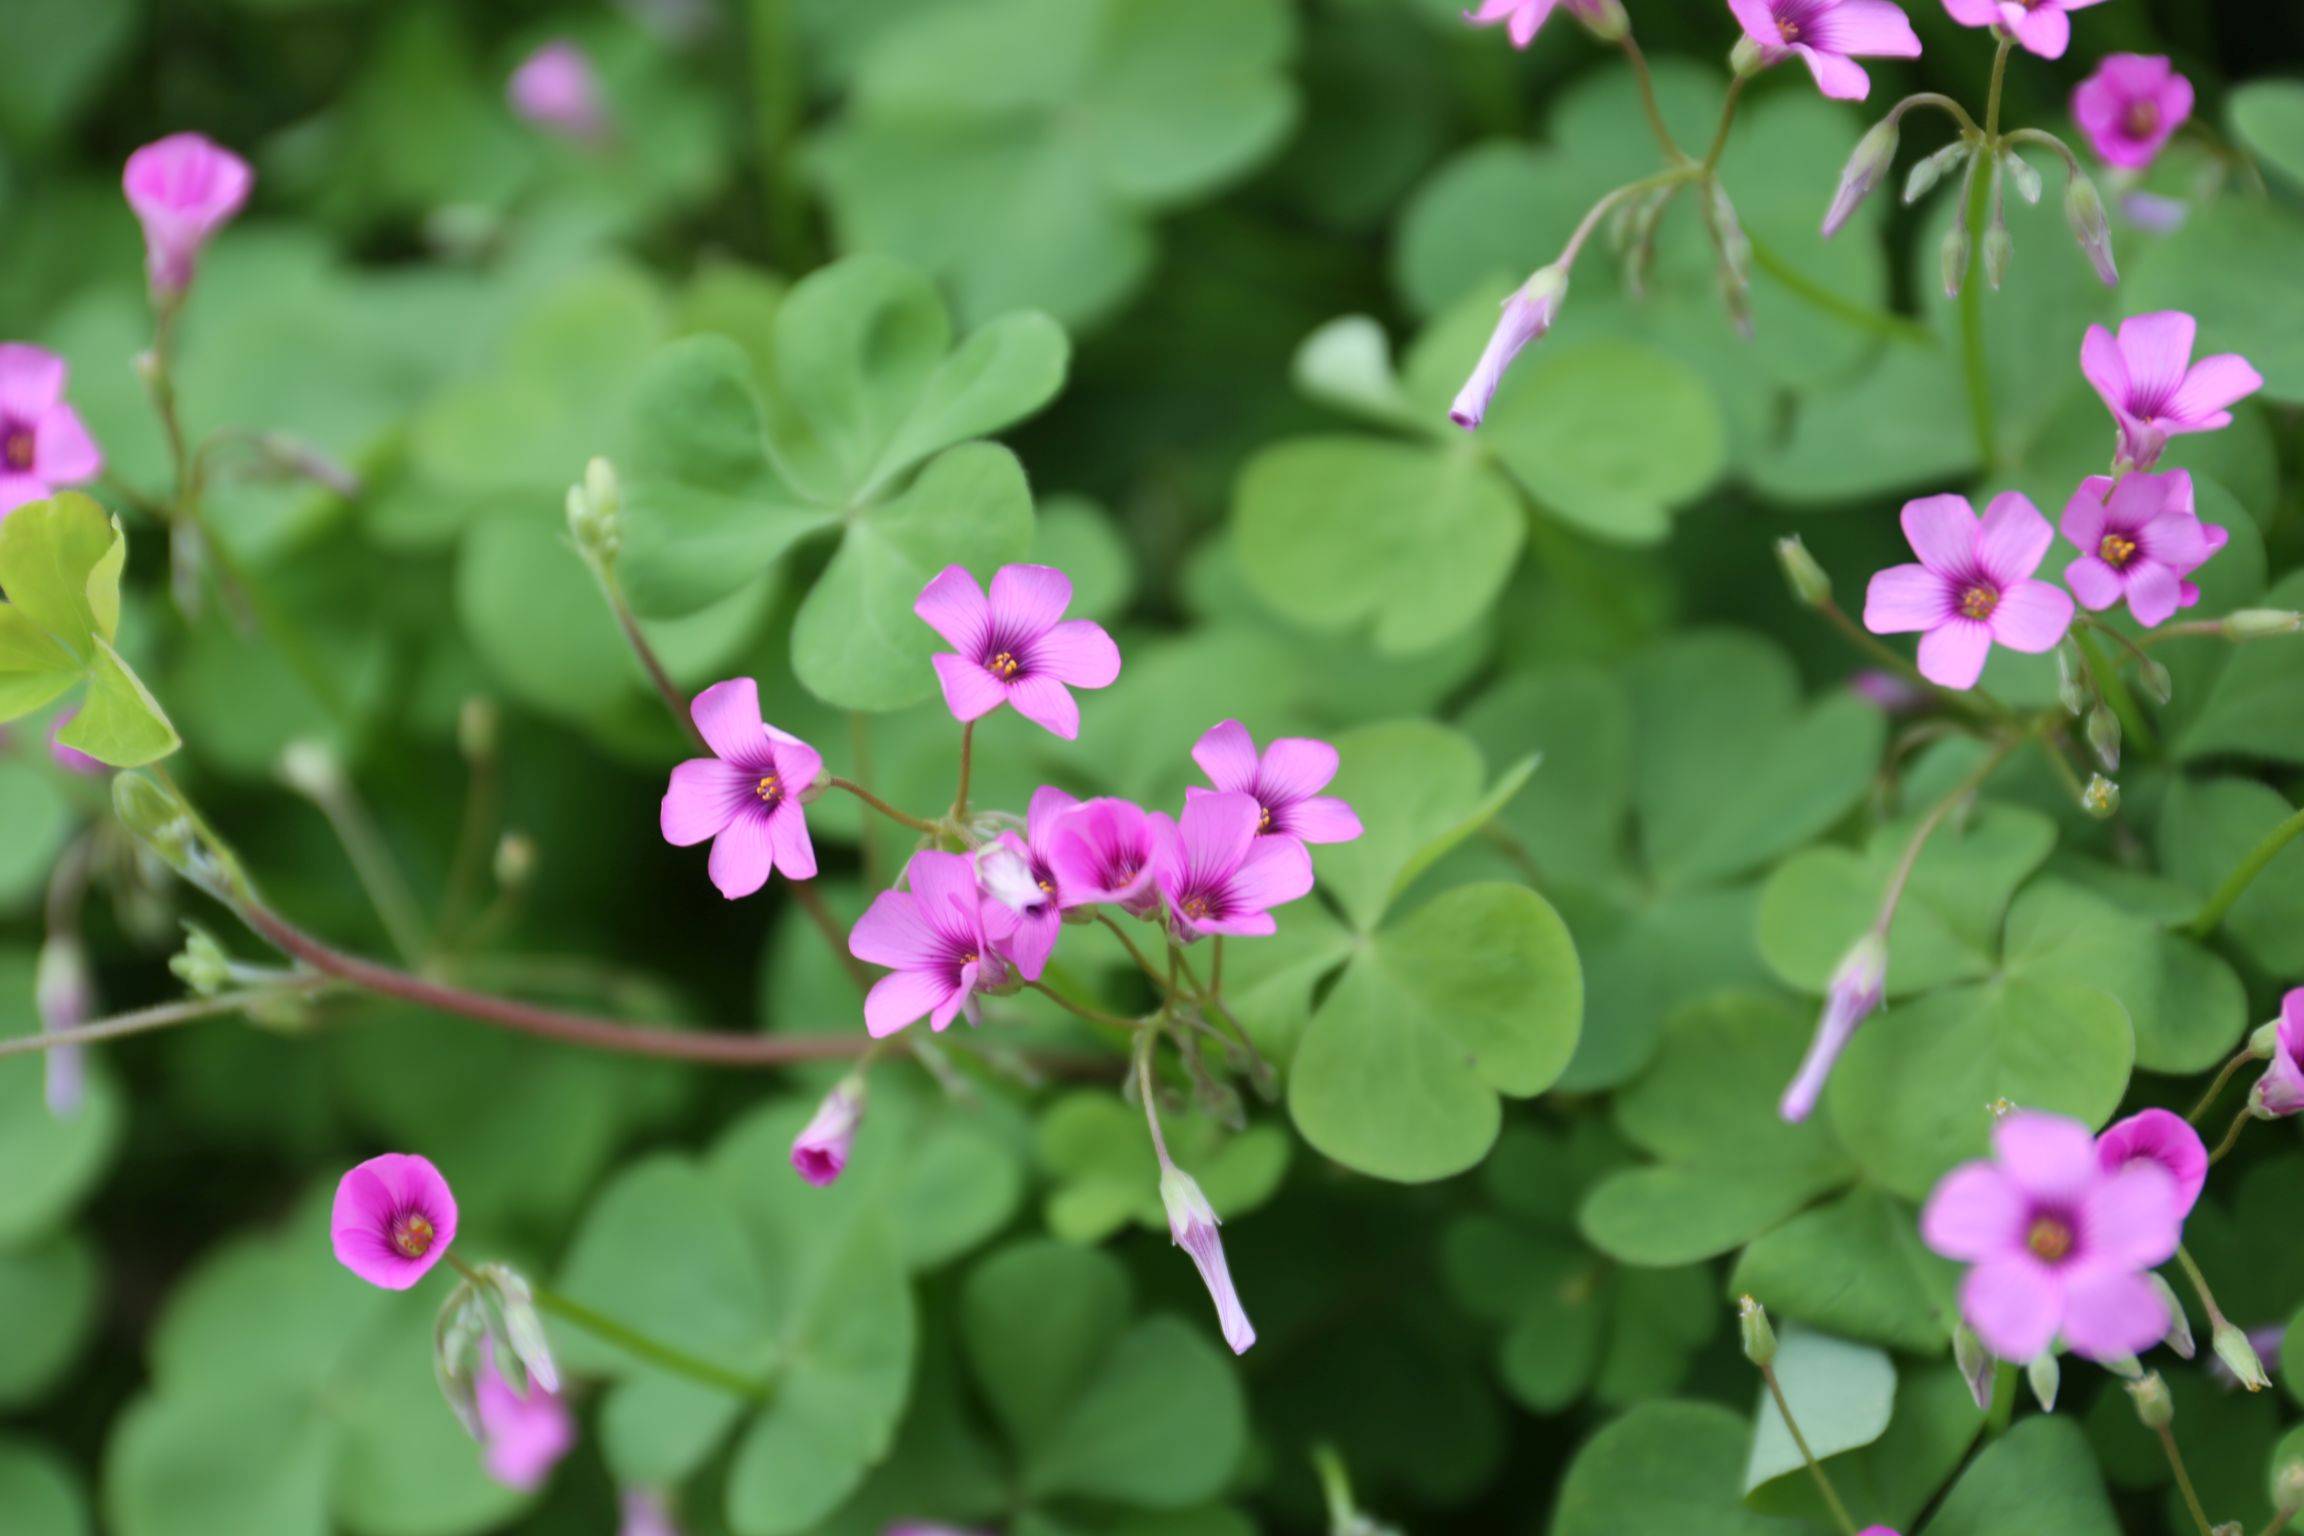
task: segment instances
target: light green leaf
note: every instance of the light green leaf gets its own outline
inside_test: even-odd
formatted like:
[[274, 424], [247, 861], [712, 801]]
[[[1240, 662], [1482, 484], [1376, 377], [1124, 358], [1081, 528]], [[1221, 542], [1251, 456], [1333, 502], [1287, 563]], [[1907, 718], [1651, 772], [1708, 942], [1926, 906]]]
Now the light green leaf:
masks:
[[2173, 308], [2193, 314], [2199, 324], [2194, 357], [2232, 351], [2245, 355], [2265, 379], [2261, 397], [2267, 401], [2293, 404], [2304, 399], [2304, 295], [2288, 277], [2304, 259], [2304, 217], [2286, 204], [2272, 199], [2226, 198], [2210, 200], [2192, 211], [2182, 226], [2148, 248], [2121, 291], [2121, 310], [2125, 315]]
[[8, 836], [0, 842], [0, 910], [17, 908], [37, 897], [45, 885], [54, 859], [75, 825], [76, 816], [57, 774], [16, 758], [0, 758], [0, 825], [8, 828]]
[[1365, 829], [1362, 838], [1322, 849], [1317, 859], [1322, 886], [1362, 931], [1373, 930], [1414, 878], [1495, 810], [1528, 774], [1527, 763], [1509, 772], [1483, 795], [1484, 768], [1478, 751], [1461, 733], [1427, 721], [1404, 721], [1360, 728], [1336, 737], [1340, 768], [1328, 791], [1355, 805]]
[[2304, 83], [2279, 79], [2261, 79], [2236, 86], [2226, 98], [2226, 112], [2236, 139], [2258, 158], [2292, 182], [2304, 186]]
[[76, 715], [57, 732], [57, 740], [115, 768], [141, 767], [177, 752], [182, 743], [159, 703], [106, 640], [97, 637], [89, 672], [89, 689]]
[[[2176, 741], [2180, 757], [2193, 762], [2225, 755], [2238, 755], [2288, 764], [2304, 762], [2304, 667], [2300, 667], [2295, 638], [2279, 637], [2236, 646], [2214, 678], [2200, 707]], [[2248, 606], [2294, 609], [2304, 605], [2304, 572], [2295, 572], [2276, 583]], [[2214, 647], [2219, 641], [2200, 642]]]
[[1916, 1211], [1881, 1191], [1863, 1185], [1754, 1239], [1738, 1258], [1729, 1287], [1735, 1293], [1753, 1295], [1778, 1316], [1801, 1320], [1836, 1333], [1916, 1352], [1940, 1351], [1951, 1335], [1956, 1268], [1927, 1250], [1918, 1239]]
[[1985, 1448], [1960, 1477], [1919, 1536], [1995, 1536], [2020, 1529], [2032, 1536], [2118, 1536], [2120, 1530], [2084, 1434], [2070, 1419], [2052, 1414], [2025, 1419]]
[[[1896, 1368], [1885, 1351], [1802, 1329], [1783, 1329], [1773, 1371], [1815, 1459], [1821, 1460], [1873, 1443], [1888, 1428], [1897, 1385]], [[1754, 1433], [1743, 1482], [1747, 1493], [1768, 1482], [1804, 1468], [1808, 1459], [1794, 1439], [1773, 1397], [1763, 1385], [1756, 1400]]]
[[0, 1436], [0, 1509], [7, 1509], [15, 1536], [88, 1536], [93, 1529], [83, 1493], [74, 1474], [59, 1456], [32, 1442]]
[[[1147, 1231], [1164, 1231], [1167, 1225], [1159, 1190], [1159, 1169], [1140, 1114], [1109, 1092], [1081, 1091], [1060, 1097], [1041, 1114], [1037, 1136], [1039, 1162], [1056, 1180], [1044, 1204], [1050, 1232], [1070, 1242], [1097, 1243], [1131, 1222]], [[1261, 1205], [1276, 1191], [1287, 1169], [1292, 1143], [1280, 1127], [1262, 1122], [1231, 1136], [1204, 1115], [1171, 1118], [1165, 1134], [1176, 1163], [1194, 1176], [1214, 1208], [1228, 1221]]]
[[14, 1330], [8, 1350], [0, 1352], [0, 1408], [16, 1408], [36, 1402], [72, 1362], [87, 1339], [97, 1314], [103, 1281], [96, 1251], [85, 1238], [73, 1233], [59, 1233], [17, 1247], [0, 1249], [0, 1316], [10, 1317]]
[[[2163, 870], [2205, 902], [2237, 866], [2296, 809], [2277, 791], [2252, 779], [2187, 777], [2172, 783], [2161, 815], [2157, 839]], [[2225, 917], [2222, 930], [2256, 964], [2277, 975], [2304, 970], [2304, 841], [2291, 841], [2259, 872]]]
[[1578, 1450], [1561, 1486], [1548, 1536], [1625, 1536], [1632, 1532], [1671, 1532], [1675, 1536], [1808, 1536], [1805, 1523], [1755, 1514], [1740, 1502], [1741, 1476], [1752, 1434], [1736, 1414], [1712, 1404], [1664, 1401], [1645, 1403], [1606, 1425]]
[[2196, 1073], [2214, 1068], [2231, 1052], [2247, 1025], [2245, 989], [2229, 965], [2198, 943], [2158, 928], [2064, 881], [2043, 879], [2027, 887], [2009, 914], [2006, 942], [2006, 974], [2023, 979], [2066, 982], [2098, 987], [2121, 1001], [2136, 1032], [2136, 1066], [2161, 1073]]

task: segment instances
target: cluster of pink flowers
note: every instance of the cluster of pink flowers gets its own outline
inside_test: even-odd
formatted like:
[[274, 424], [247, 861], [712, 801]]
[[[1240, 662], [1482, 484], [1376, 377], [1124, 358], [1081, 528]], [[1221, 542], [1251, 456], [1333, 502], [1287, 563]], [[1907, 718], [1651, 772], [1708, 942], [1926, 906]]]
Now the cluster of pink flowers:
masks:
[[2227, 426], [2230, 406], [2260, 386], [2261, 378], [2244, 359], [2229, 353], [2192, 361], [2195, 321], [2183, 312], [2161, 312], [2128, 318], [2115, 333], [2091, 325], [2081, 349], [2081, 370], [2114, 416], [2118, 442], [2113, 475], [2085, 478], [2064, 510], [2060, 530], [2078, 554], [2063, 571], [2069, 592], [2033, 577], [2055, 538], [2044, 516], [2022, 494], [1996, 496], [1980, 521], [1964, 498], [1941, 494], [1905, 504], [1903, 530], [1919, 561], [1879, 571], [1869, 584], [1863, 622], [1875, 633], [1921, 632], [1918, 667], [1930, 681], [1954, 690], [1974, 687], [1994, 643], [2021, 652], [2044, 653], [2060, 643], [2073, 621], [2073, 600], [2094, 611], [2125, 601], [2137, 622], [2151, 628], [2200, 598], [2188, 577], [2226, 542], [2226, 531], [2197, 519], [2190, 477], [2182, 471], [2151, 473], [2169, 437]]
[[2176, 1319], [2148, 1272], [2176, 1254], [2183, 1225], [2204, 1185], [2209, 1158], [2192, 1126], [2167, 1110], [2151, 1109], [2117, 1123], [2097, 1138], [2074, 1119], [2033, 1111], [2010, 1112], [1994, 1129], [1994, 1159], [1963, 1164], [1940, 1181], [1922, 1213], [1921, 1234], [1935, 1252], [1970, 1265], [1959, 1292], [1963, 1317], [1988, 1349], [2001, 1359], [2027, 1363], [2057, 1344], [2099, 1363], [2134, 1356], [2167, 1336]]

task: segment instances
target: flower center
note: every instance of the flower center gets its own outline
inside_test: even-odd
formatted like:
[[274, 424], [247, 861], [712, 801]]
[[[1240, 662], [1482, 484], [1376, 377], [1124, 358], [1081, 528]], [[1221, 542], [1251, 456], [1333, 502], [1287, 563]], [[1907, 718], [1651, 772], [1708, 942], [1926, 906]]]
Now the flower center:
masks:
[[2065, 1258], [2073, 1247], [2074, 1235], [2070, 1226], [2056, 1216], [2042, 1215], [2034, 1219], [2027, 1233], [2026, 1244], [2032, 1253], [2044, 1262], [2055, 1263]]
[[2124, 125], [2129, 136], [2137, 138], [2149, 137], [2157, 129], [2160, 119], [2158, 103], [2148, 99], [2133, 101], [2127, 112]]
[[1985, 620], [1993, 613], [1999, 603], [1999, 593], [1988, 585], [1979, 584], [1968, 587], [1961, 595], [1958, 606], [1960, 614], [1972, 620]]
[[33, 434], [28, 430], [16, 428], [0, 434], [0, 459], [8, 470], [20, 472], [30, 470], [34, 461], [36, 444]]
[[2136, 552], [2137, 548], [2136, 542], [2117, 533], [2107, 533], [2100, 542], [2099, 555], [2102, 560], [2116, 570], [2123, 568]]
[[1271, 807], [1259, 804], [1259, 821], [1258, 828], [1259, 832], [1268, 832], [1272, 829], [1273, 819]]
[[778, 776], [773, 773], [760, 777], [755, 787], [755, 793], [762, 801], [772, 807], [781, 799], [783, 793]]
[[392, 1248], [403, 1257], [412, 1260], [422, 1258], [429, 1250], [435, 1239], [436, 1231], [431, 1221], [420, 1212], [409, 1211], [395, 1216], [389, 1224], [388, 1240]]
[[1180, 905], [1181, 912], [1188, 918], [1198, 920], [1208, 917], [1211, 911], [1211, 904], [1205, 896], [1196, 894], [1187, 897]]
[[1003, 680], [1012, 680], [1020, 670], [1020, 662], [1012, 652], [1005, 649], [995, 654], [987, 664], [987, 668], [996, 676]]
[[1802, 30], [1797, 20], [1789, 17], [1782, 17], [1777, 19], [1777, 28], [1783, 41], [1788, 44], [1797, 42], [1801, 35]]
[[1042, 877], [1036, 881], [1037, 887], [1044, 895], [1054, 895], [1057, 887], [1051, 878]]

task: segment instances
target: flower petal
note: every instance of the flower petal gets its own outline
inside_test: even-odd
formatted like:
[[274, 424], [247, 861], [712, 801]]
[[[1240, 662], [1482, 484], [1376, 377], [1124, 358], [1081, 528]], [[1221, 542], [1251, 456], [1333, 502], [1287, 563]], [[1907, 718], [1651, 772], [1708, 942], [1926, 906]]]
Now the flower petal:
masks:
[[1987, 626], [1994, 641], [2015, 651], [2037, 654], [2051, 650], [2062, 640], [2073, 622], [2074, 604], [2070, 594], [2044, 581], [2023, 580], [2004, 588]]
[[1313, 796], [1274, 811], [1272, 830], [1288, 834], [1312, 844], [1331, 844], [1351, 841], [1363, 835], [1363, 824], [1347, 801], [1331, 796]]
[[766, 883], [774, 862], [766, 809], [749, 806], [732, 818], [714, 839], [707, 867], [712, 881], [726, 899], [735, 900], [757, 893]]
[[955, 653], [940, 652], [930, 657], [949, 712], [959, 721], [970, 722], [990, 713], [1008, 700], [1009, 688], [976, 661]]
[[1077, 740], [1079, 728], [1079, 710], [1066, 685], [1050, 675], [1022, 676], [1008, 686], [1008, 701], [1021, 715], [1065, 740]]
[[1310, 856], [1303, 844], [1292, 838], [1256, 838], [1226, 887], [1230, 906], [1248, 911], [1263, 911], [1304, 897], [1313, 888], [1314, 874]]
[[2096, 555], [2088, 554], [2068, 564], [2064, 571], [2065, 584], [2081, 605], [2091, 611], [2101, 611], [2115, 605], [2124, 594], [2125, 586], [2122, 576]]
[[1993, 1129], [1993, 1144], [2000, 1167], [2020, 1190], [2037, 1200], [2076, 1201], [2097, 1181], [2100, 1171], [2094, 1138], [2084, 1124], [2068, 1117], [2045, 1112], [2020, 1110], [2003, 1117]]
[[774, 807], [766, 819], [774, 867], [788, 879], [801, 881], [815, 879], [818, 868], [803, 809], [797, 800], [787, 800]]
[[2178, 1218], [2188, 1214], [2203, 1187], [2208, 1173], [2208, 1157], [2200, 1136], [2181, 1116], [2161, 1108], [2147, 1108], [2108, 1127], [2097, 1139], [2099, 1163], [2106, 1173], [2115, 1173], [2134, 1160], [2146, 1159], [2165, 1169], [2175, 1182]]
[[1961, 617], [1952, 617], [1924, 635], [1918, 647], [1917, 664], [1923, 675], [1941, 687], [1963, 690], [1974, 686], [1980, 677], [1990, 649], [1992, 630], [1987, 624]]
[[2179, 1243], [2181, 1226], [2177, 1180], [2169, 1169], [2153, 1159], [2136, 1159], [2123, 1164], [2116, 1172], [2100, 1177], [2079, 1202], [2077, 1235], [2080, 1254], [2090, 1264], [2101, 1263], [2129, 1271], [2152, 1268], [2172, 1258]]
[[2003, 587], [2031, 576], [2053, 542], [2054, 530], [2030, 500], [2019, 492], [2009, 491], [1993, 498], [1980, 524], [1975, 550], [1984, 572]]
[[1043, 636], [1061, 620], [1073, 596], [1069, 578], [1056, 567], [1030, 564], [1011, 564], [996, 570], [991, 584], [990, 605], [993, 629], [1007, 641], [1024, 642]]
[[1829, 99], [1859, 101], [1868, 97], [1869, 81], [1867, 72], [1850, 58], [1802, 43], [1793, 49], [1807, 66], [1820, 92]]
[[66, 384], [67, 366], [62, 357], [25, 342], [0, 343], [0, 414], [28, 422], [35, 421], [62, 398]]
[[2021, 1191], [1992, 1163], [1976, 1160], [1956, 1167], [1937, 1184], [1921, 1214], [1920, 1229], [1923, 1239], [1933, 1251], [1955, 1260], [1976, 1261], [2004, 1252], [2021, 1243], [2028, 1205]]
[[2053, 60], [2061, 57], [2069, 46], [2070, 22], [2065, 12], [2052, 3], [2025, 7], [2012, 29], [2018, 41], [2029, 51], [2040, 57]]
[[1903, 9], [1887, 0], [1841, 0], [1840, 4], [1819, 14], [1809, 26], [1808, 35], [1818, 48], [1845, 55], [1880, 57], [1919, 57], [1922, 45]]
[[722, 760], [763, 773], [773, 771], [768, 736], [762, 720], [756, 681], [746, 676], [717, 683], [697, 695], [690, 705], [691, 717], [708, 746]]
[[937, 973], [919, 970], [900, 970], [878, 980], [865, 997], [864, 1010], [868, 1033], [875, 1039], [890, 1035], [944, 1006], [956, 992], [949, 980]]
[[1245, 726], [1237, 720], [1225, 720], [1204, 733], [1192, 749], [1191, 756], [1218, 792], [1251, 793], [1255, 791], [1259, 760], [1253, 737]]
[[1102, 627], [1087, 619], [1059, 622], [1025, 648], [1027, 668], [1073, 687], [1102, 688], [1116, 681], [1121, 669], [1121, 658], [1116, 644]]
[[1876, 572], [1868, 585], [1862, 622], [1870, 632], [1882, 634], [1929, 630], [1942, 623], [1953, 610], [1953, 589], [1948, 579], [1918, 564], [1904, 564]]
[[2130, 611], [2137, 623], [2146, 628], [2154, 628], [2172, 616], [2182, 604], [2182, 584], [2174, 570], [2158, 561], [2145, 560], [2136, 562], [2129, 570], [2126, 590]]
[[1189, 885], [1215, 884], [1229, 878], [1247, 856], [1256, 839], [1262, 810], [1253, 796], [1222, 791], [1189, 798], [1176, 824], [1182, 862], [1176, 873]]
[[1730, 10], [1745, 33], [1754, 42], [1770, 48], [1782, 48], [1782, 36], [1773, 7], [1765, 0], [1728, 0]]
[[2261, 374], [2243, 358], [2235, 354], [2220, 354], [2201, 359], [2190, 368], [2169, 404], [2166, 414], [2182, 421], [2203, 420], [2222, 411], [2262, 387]]
[[1330, 784], [1339, 766], [1339, 752], [1328, 742], [1307, 738], [1277, 738], [1266, 747], [1257, 774], [1255, 794], [1265, 806], [1277, 809], [1308, 798]]
[[913, 605], [915, 614], [961, 654], [973, 660], [981, 653], [990, 636], [990, 609], [982, 588], [964, 566], [956, 564], [944, 568], [925, 586]]
[[32, 473], [54, 485], [70, 485], [94, 478], [102, 469], [103, 457], [75, 410], [59, 402], [40, 415], [34, 427], [35, 446]]
[[2192, 315], [2178, 311], [2159, 311], [2131, 317], [2121, 322], [2117, 336], [2131, 386], [2129, 407], [2140, 415], [2163, 416], [2184, 381], [2195, 339], [2196, 326]]
[[2025, 1363], [2039, 1355], [2050, 1343], [2061, 1319], [2064, 1304], [2061, 1288], [2047, 1270], [2027, 1257], [1991, 1259], [1972, 1268], [1961, 1286], [1961, 1312], [1989, 1350], [1998, 1358]]
[[2093, 1265], [2077, 1266], [2063, 1279], [2064, 1298], [2061, 1330], [2065, 1343], [2078, 1355], [2100, 1361], [2139, 1354], [2161, 1340], [2170, 1324], [2167, 1306], [2154, 1286], [2141, 1274]]
[[896, 969], [919, 968], [932, 962], [941, 951], [935, 933], [923, 918], [917, 898], [908, 891], [880, 891], [849, 933], [849, 952], [862, 961]]
[[1909, 542], [1921, 563], [1933, 572], [1956, 579], [1968, 574], [1973, 568], [1979, 525], [1968, 499], [1950, 493], [1911, 500], [1903, 506], [1899, 519]]
[[715, 836], [755, 798], [756, 777], [751, 771], [715, 758], [697, 758], [675, 765], [660, 810], [660, 831], [667, 842], [675, 846], [693, 846]]
[[2101, 325], [2090, 325], [2085, 333], [2080, 355], [2081, 370], [2084, 376], [2107, 406], [2117, 414], [2123, 411], [2131, 393], [2131, 383], [2125, 359], [2112, 333]]

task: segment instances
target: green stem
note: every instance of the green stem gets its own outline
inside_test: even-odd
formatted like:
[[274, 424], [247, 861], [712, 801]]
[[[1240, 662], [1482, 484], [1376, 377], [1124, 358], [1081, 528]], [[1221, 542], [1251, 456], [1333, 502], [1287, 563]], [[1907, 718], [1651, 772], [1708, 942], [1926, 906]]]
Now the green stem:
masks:
[[2171, 1427], [2161, 1424], [2156, 1430], [2188, 1509], [2194, 1521], [2200, 1536], [2213, 1536], [2212, 1527], [2204, 1510], [2177, 1445]]
[[1747, 227], [1745, 234], [1757, 266], [1788, 291], [1819, 310], [1890, 341], [1930, 348], [1938, 344], [1933, 332], [1909, 318], [1864, 306], [1814, 281], [1786, 261]]
[[2209, 1163], [2213, 1165], [2223, 1159], [2234, 1147], [2242, 1130], [2253, 1116], [2245, 1106], [2236, 1115], [2224, 1137], [2209, 1156]]
[[1683, 161], [1687, 158], [1675, 140], [1661, 112], [1651, 73], [1644, 55], [1628, 28], [1619, 42], [1637, 82], [1644, 112], [1651, 130], [1667, 157], [1676, 162]]
[[257, 1004], [292, 997], [314, 995], [334, 984], [327, 978], [315, 977], [289, 983], [269, 984], [203, 998], [194, 998], [123, 1013], [69, 1028], [0, 1039], [0, 1058], [39, 1052], [54, 1048], [97, 1043], [240, 1011]]
[[1166, 987], [1165, 978], [1119, 924], [1107, 913], [1098, 910], [1095, 915], [1097, 922], [1108, 928], [1148, 978], [1158, 987]]
[[2212, 1330], [2227, 1325], [2227, 1320], [2215, 1300], [2204, 1275], [2186, 1248], [2180, 1244], [2176, 1253], [2178, 1263], [2201, 1303]]
[[1158, 1116], [1156, 1091], [1152, 1070], [1152, 1059], [1155, 1036], [1154, 1031], [1142, 1031], [1134, 1052], [1134, 1062], [1139, 1094], [1158, 1161], [1163, 1170], [1173, 1166]]
[[1826, 1472], [1812, 1451], [1794, 1416], [1772, 1366], [1764, 1364], [1759, 1367], [1762, 1377], [1783, 1421], [1843, 1536], [1856, 1536], [1857, 1527]]
[[972, 771], [972, 746], [974, 721], [964, 723], [959, 756], [958, 779], [955, 797], [949, 821], [956, 827], [964, 826], [969, 800]]
[[2107, 661], [2101, 648], [2085, 627], [2075, 626], [2069, 634], [2085, 659], [2097, 687], [2105, 702], [2119, 719], [2125, 735], [2147, 754], [2158, 752], [2157, 739], [2141, 709], [2116, 669]]
[[2233, 906], [2254, 880], [2282, 850], [2304, 830], [2304, 809], [2300, 809], [2278, 825], [2233, 869], [2199, 912], [2182, 927], [2182, 932], [2196, 939], [2204, 939], [2213, 934]]
[[2201, 1098], [2187, 1115], [2188, 1122], [2197, 1125], [2229, 1084], [2234, 1075], [2256, 1058], [2252, 1050], [2245, 1046], [2226, 1062]]
[[1990, 190], [1990, 178], [1976, 174], [1976, 166], [1997, 153], [1999, 114], [2007, 62], [2014, 38], [2000, 35], [1992, 71], [1982, 142], [1968, 174], [1965, 217], [1969, 244], [1968, 264], [1962, 280], [1960, 308], [1963, 363], [1973, 427], [1982, 466], [1987, 476], [1997, 469], [1990, 381], [1987, 368], [1982, 310], [1982, 290], [1978, 275]]
[[900, 811], [860, 785], [839, 776], [831, 776], [828, 781], [828, 787], [850, 793], [884, 816], [923, 834], [936, 835], [944, 829], [939, 825]]
[[1025, 981], [1025, 986], [1047, 997], [1072, 1014], [1088, 1022], [1109, 1028], [1136, 1031], [1140, 1021], [1124, 1018], [1079, 1004], [1040, 981]]
[[2281, 1533], [2287, 1531], [2300, 1512], [2304, 1512], [2304, 1505], [2292, 1505], [2283, 1506], [2277, 1510], [2270, 1521], [2260, 1532], [2258, 1536], [2277, 1536]]
[[1721, 116], [1712, 141], [1700, 168], [1701, 177], [1708, 179], [1713, 174], [1724, 151], [1747, 78], [1744, 74], [1738, 74], [1732, 77], [1723, 99]]
[[1934, 697], [1982, 718], [2000, 720], [2009, 718], [2012, 712], [1993, 695], [1984, 689], [1950, 690], [1935, 683], [1919, 671], [1914, 662], [1865, 629], [1833, 600], [1828, 597], [1818, 605], [1818, 610], [1860, 650], [1879, 663]]
[[417, 964], [428, 951], [430, 942], [422, 912], [403, 876], [348, 779], [339, 776], [312, 796], [340, 843], [360, 885], [377, 914], [394, 949], [410, 964]]
[[744, 1376], [637, 1330], [616, 1319], [561, 1294], [531, 1282], [532, 1298], [539, 1309], [563, 1320], [641, 1360], [740, 1398], [756, 1400], [766, 1398], [772, 1389], [772, 1379]]

